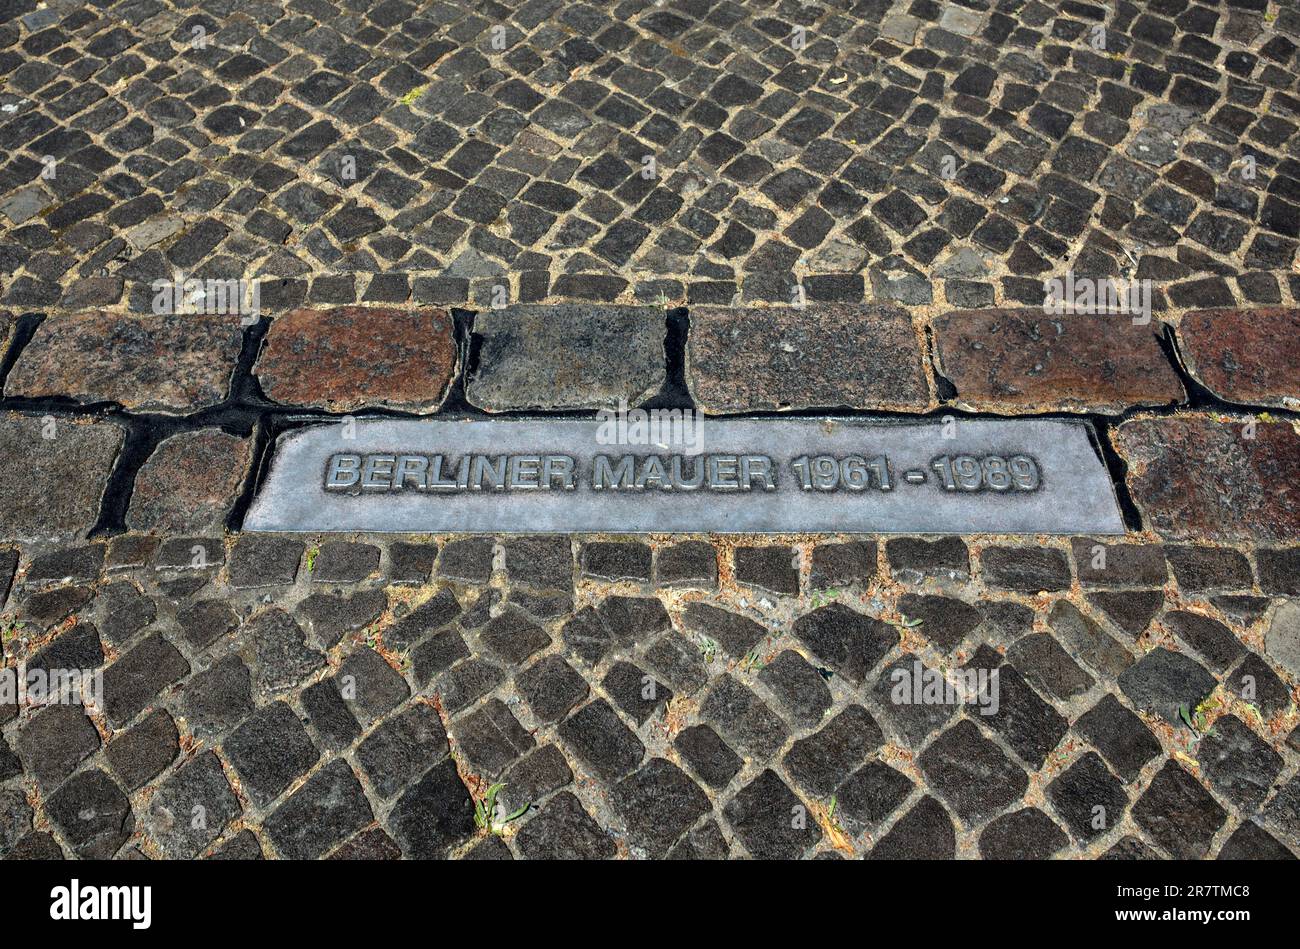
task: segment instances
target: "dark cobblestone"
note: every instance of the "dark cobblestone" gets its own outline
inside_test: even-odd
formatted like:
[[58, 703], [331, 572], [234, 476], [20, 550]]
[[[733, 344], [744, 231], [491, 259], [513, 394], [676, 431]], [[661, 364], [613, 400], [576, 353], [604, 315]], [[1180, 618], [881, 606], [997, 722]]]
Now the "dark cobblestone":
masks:
[[1021, 797], [1027, 785], [1025, 773], [1009, 759], [970, 722], [963, 720], [938, 737], [920, 756], [920, 765], [930, 782], [965, 822], [981, 821], [996, 814]]
[[319, 759], [319, 751], [315, 748], [296, 714], [282, 701], [261, 708], [224, 740], [223, 749], [240, 777], [241, 787], [258, 805], [267, 806], [296, 779], [306, 772]]
[[1174, 859], [1193, 859], [1205, 856], [1214, 835], [1226, 820], [1226, 812], [1195, 779], [1175, 763], [1169, 761], [1159, 771], [1144, 794], [1133, 806], [1133, 820], [1161, 847]]
[[805, 804], [770, 769], [762, 772], [755, 780], [739, 791], [724, 810], [724, 816], [751, 856], [757, 859], [789, 859], [798, 857], [822, 838], [822, 833], [815, 820], [809, 818]]
[[345, 761], [337, 759], [326, 764], [295, 791], [265, 820], [264, 829], [278, 851], [289, 859], [312, 859], [320, 857], [346, 838], [371, 822], [373, 815], [359, 783]]
[[561, 791], [535, 816], [522, 827], [517, 837], [517, 843], [521, 852], [530, 859], [607, 859], [615, 855], [615, 844], [584, 809], [575, 796], [569, 792]]
[[[714, 858], [746, 855], [1063, 857], [1174, 854], [1270, 856], [1300, 845], [1300, 808], [1288, 783], [1298, 742], [1281, 738], [1291, 713], [1292, 612], [1253, 586], [1260, 550], [1234, 546], [1251, 568], [1247, 586], [1234, 559], [1200, 557], [1215, 546], [1189, 543], [1197, 565], [1149, 540], [1074, 539], [1071, 553], [1052, 543], [1051, 560], [1076, 565], [1083, 588], [998, 594], [967, 578], [965, 544], [910, 545], [924, 562], [951, 565], [909, 574], [887, 544], [891, 579], [874, 577], [879, 539], [785, 538], [767, 543], [797, 568], [798, 591], [778, 597], [728, 588], [627, 595], [628, 580], [575, 575], [591, 545], [626, 540], [556, 537], [507, 539], [505, 571], [492, 574], [493, 540], [433, 538], [421, 545], [419, 577], [393, 581], [392, 539], [361, 536], [315, 538], [311, 572], [301, 568], [309, 541], [291, 539], [292, 578], [269, 586], [238, 587], [220, 566], [222, 546], [169, 537], [108, 571], [111, 543], [22, 546], [13, 612], [39, 593], [64, 591], [6, 642], [6, 654], [36, 667], [108, 665], [110, 728], [105, 739], [76, 706], [1, 715], [0, 779], [40, 787], [52, 837], [32, 825], [40, 813], [16, 804], [4, 846], [17, 855], [98, 850], [130, 856], [359, 857], [601, 855]], [[924, 671], [998, 670], [998, 708], [958, 693], [940, 704], [902, 700], [919, 657]], [[101, 766], [110, 784], [90, 789], [119, 822], [82, 831], [75, 811], [57, 819], [51, 803]], [[502, 837], [475, 834], [469, 788], [500, 781], [502, 814], [525, 810]], [[1220, 681], [1263, 715], [1262, 725], [1237, 708], [1219, 714], [1200, 737], [1185, 725]], [[456, 543], [478, 544], [490, 585], [442, 575], [441, 556]], [[822, 591], [811, 584], [819, 550], [842, 548], [850, 573]], [[1196, 774], [1143, 781], [1182, 750], [1199, 759]], [[1289, 548], [1266, 548], [1275, 584], [1290, 582]], [[326, 585], [317, 578], [336, 548], [346, 569]], [[185, 813], [207, 807], [207, 825], [193, 827], [160, 811]], [[825, 811], [834, 797], [841, 838], [829, 839]], [[717, 564], [715, 545], [699, 543], [697, 563]], [[782, 820], [760, 813], [758, 801], [780, 802]], [[1001, 549], [1041, 551], [1040, 545], [1003, 539]], [[195, 545], [208, 566], [191, 567]], [[1174, 730], [1147, 724], [1159, 714]]]

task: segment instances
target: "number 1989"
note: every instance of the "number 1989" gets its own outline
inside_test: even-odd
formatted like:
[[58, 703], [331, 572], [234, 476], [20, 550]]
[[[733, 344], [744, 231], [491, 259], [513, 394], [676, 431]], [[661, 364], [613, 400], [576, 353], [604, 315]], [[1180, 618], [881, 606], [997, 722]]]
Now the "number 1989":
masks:
[[945, 455], [934, 459], [930, 465], [938, 474], [945, 490], [966, 492], [991, 491], [997, 492], [1016, 491], [1034, 491], [1039, 487], [1041, 480], [1037, 464], [1030, 456], [1016, 455], [1007, 458], [995, 455], [979, 456], [964, 455], [950, 456]]

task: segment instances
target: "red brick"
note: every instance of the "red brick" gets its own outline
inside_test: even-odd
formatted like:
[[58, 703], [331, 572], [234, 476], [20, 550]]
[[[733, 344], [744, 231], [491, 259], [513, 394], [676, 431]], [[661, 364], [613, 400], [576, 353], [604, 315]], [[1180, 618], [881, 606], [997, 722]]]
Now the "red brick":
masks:
[[440, 406], [456, 369], [457, 352], [451, 319], [443, 309], [405, 309], [350, 306], [326, 310], [299, 309], [277, 318], [269, 330], [255, 371], [267, 397], [281, 404], [317, 407], [337, 412], [382, 407], [417, 412], [432, 412]]
[[1189, 372], [1219, 398], [1242, 404], [1295, 407], [1300, 404], [1300, 309], [1261, 308], [1244, 310], [1230, 309], [1201, 310], [1185, 314], [1178, 328], [1179, 344]]
[[66, 396], [82, 403], [115, 402], [130, 410], [187, 414], [225, 400], [243, 342], [238, 316], [176, 315], [124, 315], [93, 311], [72, 315], [48, 316], [18, 358], [5, 385], [5, 395], [34, 398]]
[[1050, 316], [1037, 309], [954, 311], [938, 317], [933, 324], [938, 369], [958, 390], [954, 401], [964, 408], [1013, 414], [1059, 411], [1117, 414], [1133, 406], [1157, 406], [1183, 401], [1185, 391], [1156, 338], [1162, 324], [1134, 325], [1129, 316], [1070, 314]]
[[1127, 484], [1148, 526], [1167, 538], [1293, 542], [1300, 534], [1300, 437], [1290, 423], [1254, 421], [1253, 434], [1247, 426], [1248, 418], [1229, 418], [1198, 413], [1159, 418], [1139, 418], [1122, 423], [1112, 434], [1113, 443], [1128, 466]]

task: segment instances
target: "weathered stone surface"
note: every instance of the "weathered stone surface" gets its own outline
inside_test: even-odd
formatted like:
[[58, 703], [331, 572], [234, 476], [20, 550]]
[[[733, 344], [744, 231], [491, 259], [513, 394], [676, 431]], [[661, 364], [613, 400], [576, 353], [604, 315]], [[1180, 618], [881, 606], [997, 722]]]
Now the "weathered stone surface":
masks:
[[154, 633], [103, 671], [105, 715], [116, 728], [124, 725], [156, 698], [163, 689], [190, 673], [189, 662], [160, 634]]
[[1198, 859], [1206, 855], [1214, 835], [1225, 821], [1226, 812], [1196, 780], [1173, 761], [1166, 763], [1153, 779], [1148, 789], [1134, 805], [1132, 811], [1133, 820], [1158, 844], [1176, 859]]
[[767, 769], [734, 796], [724, 809], [726, 819], [751, 855], [757, 859], [792, 859], [798, 857], [822, 838], [822, 832], [815, 820], [798, 821], [792, 820], [792, 809], [802, 805], [801, 801], [771, 769]]
[[1023, 795], [1028, 783], [1024, 771], [1007, 757], [969, 721], [963, 720], [938, 737], [919, 757], [920, 766], [932, 785], [967, 823], [974, 823], [992, 816]]
[[350, 306], [325, 310], [297, 309], [274, 319], [254, 371], [267, 397], [281, 404], [322, 408], [334, 412], [347, 412], [365, 408], [388, 408], [425, 414], [440, 407], [459, 360], [450, 317], [441, 309], [399, 309]]
[[1144, 766], [1161, 753], [1161, 745], [1140, 718], [1126, 708], [1112, 695], [1108, 694], [1075, 722], [1074, 728], [1100, 751], [1102, 755], [1121, 777], [1130, 782], [1135, 780]]
[[[240, 813], [240, 805], [215, 754], [209, 751], [188, 762], [164, 782], [158, 793], [150, 802], [149, 819], [150, 831], [164, 854], [171, 859], [191, 859], [215, 841], [231, 820]], [[195, 808], [202, 808], [203, 820], [195, 820]]]
[[1291, 541], [1300, 534], [1300, 493], [1288, 489], [1300, 467], [1300, 438], [1289, 423], [1222, 419], [1199, 413], [1161, 418], [1138, 418], [1123, 423], [1111, 434], [1114, 444], [1128, 465], [1127, 483], [1147, 523], [1162, 536], [1175, 539]]
[[1232, 715], [1224, 715], [1216, 720], [1197, 747], [1197, 758], [1204, 776], [1214, 788], [1243, 811], [1248, 813], [1259, 807], [1269, 794], [1276, 779], [1284, 766], [1283, 758], [1239, 719]]
[[503, 778], [505, 786], [499, 791], [498, 802], [508, 815], [522, 807], [534, 805], [552, 792], [568, 785], [573, 779], [572, 771], [560, 750], [554, 745], [546, 745], [531, 752], [509, 769]]
[[902, 582], [917, 584], [928, 578], [944, 581], [962, 581], [970, 576], [969, 550], [961, 538], [943, 538], [932, 540], [921, 538], [894, 538], [886, 542], [886, 553], [893, 575]]
[[524, 825], [517, 835], [517, 843], [521, 852], [530, 859], [574, 860], [579, 859], [607, 859], [614, 856], [616, 850], [614, 842], [589, 815], [571, 792], [562, 791], [549, 801], [544, 808]]
[[389, 825], [407, 857], [414, 859], [431, 859], [445, 857], [449, 849], [474, 832], [474, 807], [468, 791], [460, 779], [453, 760], [445, 758], [434, 766], [398, 800], [389, 817]]
[[252, 457], [252, 440], [238, 437], [214, 429], [179, 434], [162, 441], [136, 475], [127, 522], [135, 531], [180, 532], [221, 532], [240, 491]]
[[473, 329], [482, 342], [477, 367], [467, 384], [467, 396], [472, 403], [491, 412], [525, 409], [617, 408], [620, 399], [633, 407], [659, 391], [667, 377], [663, 343], [666, 331], [664, 311], [650, 307], [566, 305], [544, 307], [521, 305], [480, 312]]
[[1294, 677], [1300, 678], [1300, 604], [1287, 600], [1274, 613], [1269, 625], [1265, 640], [1265, 648], [1271, 658]]
[[654, 579], [661, 584], [676, 584], [694, 586], [715, 587], [717, 582], [717, 553], [712, 545], [704, 541], [684, 541], [673, 545], [663, 547], [656, 551], [654, 561]]
[[743, 658], [768, 633], [768, 629], [750, 618], [704, 603], [689, 603], [682, 615], [683, 626], [689, 631], [717, 642], [729, 654], [736, 659]]
[[865, 585], [877, 575], [877, 543], [873, 541], [851, 541], [843, 543], [819, 544], [813, 549], [810, 576], [810, 589], [815, 590], [825, 590], [857, 584]]
[[886, 623], [858, 612], [842, 604], [835, 603], [812, 611], [797, 619], [793, 628], [794, 633], [817, 657], [853, 682], [861, 682], [867, 674], [899, 640], [898, 630]]
[[1068, 839], [1063, 831], [1043, 812], [1035, 808], [1026, 808], [1002, 816], [991, 822], [982, 832], [979, 839], [980, 856], [985, 859], [1000, 860], [1046, 860], [1068, 844]]
[[134, 791], [157, 775], [173, 761], [179, 751], [179, 732], [170, 715], [162, 710], [156, 710], [132, 729], [109, 743], [105, 752], [109, 765], [128, 792]]
[[662, 857], [671, 845], [709, 809], [709, 799], [699, 787], [679, 768], [662, 758], [653, 758], [641, 768], [617, 784], [611, 792], [611, 802], [627, 823], [628, 835], [631, 842], [653, 857]]
[[237, 316], [154, 315], [128, 316], [97, 311], [46, 318], [18, 359], [5, 384], [5, 395], [35, 398], [62, 396], [84, 403], [115, 402], [131, 410], [186, 414], [225, 400], [243, 341]]
[[674, 744], [682, 758], [699, 777], [712, 787], [717, 788], [725, 787], [734, 775], [741, 769], [743, 762], [723, 741], [713, 729], [706, 725], [696, 725], [683, 729], [676, 737]]
[[637, 736], [625, 725], [606, 701], [599, 699], [585, 706], [560, 725], [558, 732], [560, 737], [579, 759], [596, 775], [606, 781], [612, 782], [622, 777], [638, 765], [644, 755], [644, 746]]
[[932, 859], [952, 859], [956, 852], [956, 834], [951, 818], [943, 807], [934, 797], [927, 795], [900, 818], [869, 854], [869, 859], [879, 860], [909, 859], [913, 860]]
[[849, 705], [815, 734], [793, 743], [783, 760], [787, 770], [800, 786], [821, 797], [828, 796], [847, 774], [884, 743], [883, 732], [869, 713], [860, 705]]
[[1099, 755], [1093, 752], [1087, 752], [1053, 780], [1046, 788], [1046, 794], [1058, 813], [1065, 821], [1076, 839], [1088, 842], [1101, 836], [1121, 821], [1129, 800], [1120, 781], [1111, 774]]
[[915, 329], [907, 311], [894, 307], [815, 303], [804, 308], [784, 307], [749, 309], [692, 307], [687, 356], [687, 381], [697, 403], [708, 413], [719, 413], [843, 407], [921, 412], [929, 406], [930, 397]]
[[224, 741], [223, 747], [229, 760], [240, 776], [242, 789], [257, 805], [265, 807], [318, 760], [319, 754], [298, 717], [285, 702], [274, 702], [257, 710]]
[[838, 806], [835, 816], [852, 832], [859, 832], [879, 824], [897, 809], [909, 796], [914, 786], [913, 782], [900, 772], [878, 761], [870, 761], [848, 777], [837, 789]]
[[281, 854], [291, 859], [315, 859], [327, 852], [334, 846], [372, 821], [373, 815], [359, 783], [345, 761], [336, 758], [324, 766], [277, 808], [264, 823], [265, 831]]
[[1300, 363], [1300, 310], [1275, 308], [1199, 310], [1184, 315], [1178, 327], [1178, 339], [1189, 372], [1216, 395], [1228, 401], [1249, 405], [1284, 406], [1294, 408], [1300, 404], [1300, 376], [1295, 369]]
[[108, 421], [78, 422], [68, 419], [6, 413], [0, 416], [0, 531], [5, 537], [22, 539], [83, 537], [95, 525], [111, 468], [125, 439], [124, 428]]
[[955, 403], [967, 409], [1011, 413], [1078, 411], [1116, 414], [1134, 406], [1170, 404], [1184, 399], [1183, 387], [1159, 346], [1156, 332], [1161, 327], [1134, 325], [1128, 316], [1071, 314], [1050, 317], [1039, 310], [954, 311], [937, 318], [933, 324], [938, 371], [956, 387]]
[[46, 811], [51, 820], [61, 829], [68, 843], [77, 855], [89, 859], [109, 859], [124, 844], [134, 829], [134, 816], [129, 800], [102, 770], [94, 769], [75, 775], [46, 800]]
[[1120, 687], [1137, 708], [1160, 715], [1171, 724], [1178, 725], [1181, 719], [1180, 709], [1184, 707], [1191, 713], [1210, 693], [1216, 686], [1215, 678], [1188, 656], [1157, 646], [1119, 676]]
[[32, 773], [46, 792], [52, 790], [71, 774], [80, 762], [99, 748], [101, 738], [80, 704], [54, 704], [38, 712], [22, 729], [18, 736], [17, 750], [27, 772]]

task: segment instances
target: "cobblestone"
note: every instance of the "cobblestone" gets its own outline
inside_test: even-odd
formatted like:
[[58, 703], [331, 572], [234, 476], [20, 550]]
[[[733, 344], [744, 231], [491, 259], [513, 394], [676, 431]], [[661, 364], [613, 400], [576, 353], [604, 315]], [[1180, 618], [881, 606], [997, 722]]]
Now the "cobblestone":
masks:
[[[1300, 668], [1295, 342], [1300, 197], [1295, 90], [1298, 17], [1286, 4], [877, 3], [799, 7], [746, 4], [466, 6], [314, 0], [299, 5], [21, 1], [0, 13], [0, 622], [5, 667], [104, 669], [104, 708], [0, 706], [0, 857], [630, 857], [1232, 858], [1300, 856], [1300, 731], [1294, 699]], [[238, 524], [278, 434], [334, 413], [461, 416], [623, 407], [721, 414], [921, 413], [960, 427], [963, 415], [1065, 414], [1092, 425], [1128, 526], [1121, 537], [616, 536], [245, 535]], [[940, 687], [939, 701], [905, 701], [910, 675], [939, 687], [996, 668], [998, 709]], [[497, 780], [510, 822], [497, 833], [474, 825], [474, 805]], [[1059, 314], [1042, 312], [1054, 285], [1074, 296]]]
[[710, 413], [841, 407], [923, 412], [929, 405], [930, 398], [913, 323], [905, 311], [895, 308], [821, 304], [802, 309], [753, 310], [694, 307], [687, 357], [689, 387], [699, 405]]
[[368, 408], [388, 408], [413, 412], [431, 412], [441, 405], [458, 362], [450, 317], [443, 310], [343, 307], [329, 310], [296, 309], [273, 322], [256, 365], [256, 375], [267, 397], [281, 404], [322, 408], [332, 412], [348, 412]]
[[111, 422], [78, 423], [46, 417], [6, 413], [0, 416], [0, 532], [18, 539], [84, 537], [97, 522], [110, 471], [124, 440], [124, 429]]
[[1011, 414], [1057, 411], [1082, 411], [1116, 414], [1134, 406], [1171, 404], [1183, 401], [1184, 392], [1173, 369], [1161, 352], [1154, 329], [1116, 320], [1115, 316], [1074, 314], [1054, 318], [1039, 311], [994, 310], [947, 313], [934, 323], [938, 371], [956, 387], [956, 403], [980, 411], [993, 410]]
[[32, 398], [63, 396], [85, 403], [114, 402], [128, 409], [184, 414], [219, 403], [226, 398], [242, 342], [238, 320], [226, 317], [140, 316], [125, 317], [98, 311], [46, 319], [18, 360], [5, 383], [4, 395]]

